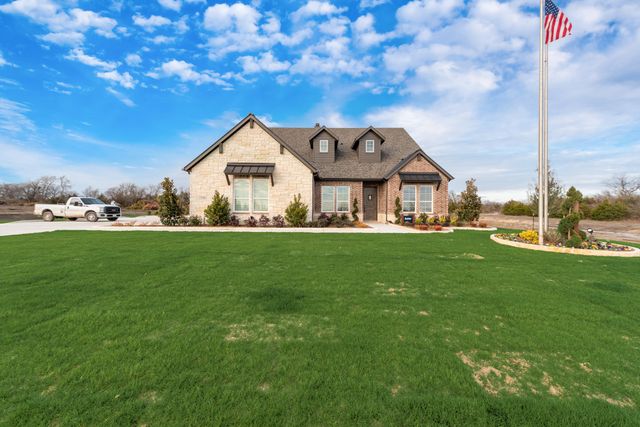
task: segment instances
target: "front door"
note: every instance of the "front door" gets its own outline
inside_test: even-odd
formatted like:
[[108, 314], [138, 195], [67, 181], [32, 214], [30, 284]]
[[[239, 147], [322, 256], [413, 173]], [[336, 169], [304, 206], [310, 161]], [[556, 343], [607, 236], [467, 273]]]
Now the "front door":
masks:
[[377, 188], [373, 187], [364, 187], [363, 191], [364, 197], [364, 221], [373, 221], [377, 220]]

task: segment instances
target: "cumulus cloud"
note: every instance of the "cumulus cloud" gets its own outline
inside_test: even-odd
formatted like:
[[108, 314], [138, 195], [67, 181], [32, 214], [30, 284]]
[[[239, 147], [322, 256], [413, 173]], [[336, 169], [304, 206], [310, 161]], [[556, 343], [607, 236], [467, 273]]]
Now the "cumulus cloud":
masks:
[[131, 53], [126, 56], [125, 61], [129, 66], [136, 67], [140, 66], [142, 62], [142, 59], [140, 55]]
[[74, 48], [64, 57], [70, 60], [77, 61], [89, 66], [103, 69], [108, 70], [116, 69], [117, 63], [110, 61], [105, 61], [93, 56], [86, 54], [82, 48]]
[[206, 9], [204, 16], [204, 27], [208, 30], [214, 31], [233, 30], [243, 33], [256, 33], [258, 29], [257, 22], [261, 15], [255, 8], [241, 3], [235, 3], [230, 6], [224, 3], [220, 3]]
[[245, 74], [250, 74], [265, 71], [263, 72], [273, 73], [286, 71], [292, 65], [287, 61], [280, 61], [270, 52], [265, 52], [258, 57], [248, 56], [243, 56], [238, 58], [238, 61], [241, 65]]
[[162, 35], [158, 35], [148, 40], [152, 43], [158, 45], [163, 44], [167, 44], [171, 43], [175, 41], [175, 37], [171, 37]]
[[113, 30], [117, 25], [117, 21], [111, 18], [105, 17], [95, 12], [77, 8], [73, 8], [68, 11], [63, 10], [59, 5], [50, 0], [14, 0], [14, 1], [0, 6], [0, 12], [25, 16], [35, 23], [46, 26], [51, 34], [43, 40], [59, 44], [70, 44], [72, 40], [76, 43], [81, 42], [79, 34], [84, 34], [87, 30], [92, 30], [98, 35], [109, 38], [115, 37]]
[[180, 0], [158, 0], [158, 2], [162, 7], [175, 11], [179, 11], [182, 5], [182, 1]]
[[110, 70], [112, 71], [98, 72], [96, 74], [99, 78], [104, 79], [119, 85], [127, 89], [132, 89], [136, 86], [137, 82], [131, 75], [129, 72], [120, 73], [116, 70]]
[[338, 7], [328, 1], [323, 1], [311, 0], [291, 14], [291, 19], [294, 21], [299, 21], [316, 16], [328, 16], [342, 13], [346, 11], [347, 7]]
[[40, 37], [43, 40], [47, 42], [59, 45], [77, 46], [81, 45], [84, 41], [85, 37], [83, 33], [71, 31], [72, 32], [54, 32], [48, 33]]
[[391, 37], [393, 34], [381, 34], [376, 32], [375, 27], [375, 19], [372, 14], [368, 13], [357, 18], [355, 22], [352, 25], [353, 34], [355, 43], [361, 47], [366, 49], [377, 45]]
[[135, 25], [142, 27], [145, 31], [150, 32], [154, 32], [157, 28], [170, 25], [172, 22], [167, 18], [157, 15], [153, 15], [146, 17], [137, 14], [133, 16], [133, 21]]
[[201, 72], [194, 70], [194, 65], [190, 63], [180, 60], [173, 59], [164, 63], [154, 71], [146, 75], [153, 78], [170, 77], [177, 77], [183, 82], [189, 82], [197, 84], [195, 85], [210, 84], [214, 84], [225, 87], [230, 87], [230, 84], [218, 73], [206, 70]]

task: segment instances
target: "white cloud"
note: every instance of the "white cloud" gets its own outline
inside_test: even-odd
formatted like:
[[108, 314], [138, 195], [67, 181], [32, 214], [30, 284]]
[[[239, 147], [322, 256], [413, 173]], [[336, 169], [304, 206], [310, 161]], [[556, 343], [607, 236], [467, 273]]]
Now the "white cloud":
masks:
[[267, 16], [267, 20], [261, 27], [266, 33], [271, 34], [277, 33], [280, 31], [281, 27], [281, 23], [279, 19], [276, 15], [272, 14], [268, 14]]
[[182, 16], [179, 20], [174, 23], [175, 30], [177, 34], [182, 34], [186, 33], [189, 29], [189, 27], [187, 23], [188, 19], [188, 16], [184, 15], [186, 16]]
[[0, 67], [4, 66], [9, 65], [9, 62], [4, 59], [2, 52], [0, 52]]
[[110, 71], [100, 72], [96, 73], [97, 77], [110, 81], [114, 83], [118, 84], [124, 88], [129, 89], [133, 89], [138, 82], [133, 78], [129, 72], [120, 73], [116, 70], [112, 70]]
[[[78, 8], [73, 8], [67, 12], [51, 0], [14, 0], [14, 1], [0, 6], [0, 11], [6, 13], [22, 15], [39, 24], [44, 25], [54, 34], [59, 34], [56, 36], [49, 36], [50, 41], [62, 40], [65, 38], [60, 34], [83, 33], [89, 30], [94, 30], [96, 34], [109, 38], [115, 37], [113, 30], [117, 25], [117, 21], [111, 18], [102, 16], [92, 11], [89, 11]], [[69, 41], [72, 36], [67, 36], [65, 41]]]
[[250, 74], [264, 71], [269, 73], [282, 72], [287, 70], [292, 65], [287, 61], [280, 61], [273, 56], [272, 52], [264, 52], [259, 57], [247, 56], [238, 57], [238, 61], [241, 65], [245, 74]]
[[117, 63], [109, 61], [104, 61], [96, 57], [84, 53], [83, 49], [79, 48], [74, 48], [64, 58], [77, 61], [89, 66], [103, 69], [107, 70], [116, 69]]
[[419, 94], [429, 92], [463, 97], [468, 95], [483, 94], [498, 88], [499, 77], [491, 71], [486, 69], [476, 68], [472, 65], [462, 66], [453, 62], [445, 61], [439, 61], [429, 65], [423, 65], [417, 68], [414, 75], [407, 83], [406, 92], [413, 94]]
[[146, 75], [153, 78], [168, 77], [177, 77], [183, 82], [191, 82], [197, 85], [206, 84], [210, 83], [225, 87], [230, 87], [229, 83], [222, 78], [224, 77], [215, 72], [206, 70], [201, 72], [194, 70], [194, 65], [181, 60], [173, 59], [164, 63], [154, 71]]
[[291, 18], [294, 22], [317, 16], [328, 16], [342, 13], [346, 11], [347, 7], [338, 7], [328, 1], [323, 1], [311, 0], [291, 14]]
[[344, 35], [348, 28], [350, 22], [348, 18], [341, 16], [339, 17], [333, 17], [326, 21], [319, 24], [318, 27], [321, 32], [335, 37]]
[[359, 7], [362, 9], [369, 8], [373, 8], [383, 4], [388, 3], [391, 1], [389, 0], [360, 0]]
[[43, 40], [47, 42], [59, 45], [77, 46], [81, 45], [84, 41], [85, 37], [83, 33], [79, 32], [54, 32], [46, 34], [40, 37]]
[[157, 45], [162, 44], [167, 44], [171, 43], [175, 41], [175, 37], [171, 37], [162, 35], [158, 35], [148, 40], [152, 43]]
[[178, 12], [180, 9], [182, 5], [182, 1], [180, 0], [158, 0], [158, 2], [162, 7]]
[[452, 18], [464, 5], [464, 0], [414, 0], [399, 8], [396, 13], [397, 25], [399, 31], [411, 34], [420, 32], [427, 28], [435, 28], [442, 24], [442, 22]]
[[[0, 98], [0, 130], [12, 134], [19, 134], [25, 132], [32, 132], [35, 128], [34, 123], [25, 115], [31, 110], [24, 104], [4, 98]], [[7, 155], [7, 153], [3, 153], [3, 157]]]
[[137, 54], [131, 53], [126, 56], [125, 61], [129, 66], [136, 67], [140, 66], [142, 62], [142, 58]]
[[128, 97], [124, 94], [110, 87], [106, 87], [106, 91], [111, 94], [115, 97], [126, 106], [131, 108], [135, 106], [135, 103]]
[[388, 39], [393, 34], [381, 34], [376, 32], [375, 27], [375, 17], [369, 13], [359, 17], [352, 25], [354, 40], [356, 44], [365, 49], [375, 46]]
[[135, 25], [142, 27], [145, 31], [149, 32], [153, 32], [159, 27], [170, 25], [172, 22], [167, 18], [157, 15], [153, 15], [146, 17], [137, 14], [133, 16], [133, 21]]
[[241, 3], [234, 3], [232, 6], [222, 3], [210, 7], [205, 11], [204, 20], [204, 27], [208, 30], [218, 32], [228, 30], [235, 30], [242, 33], [256, 33], [258, 29], [257, 22], [262, 15], [254, 8]]

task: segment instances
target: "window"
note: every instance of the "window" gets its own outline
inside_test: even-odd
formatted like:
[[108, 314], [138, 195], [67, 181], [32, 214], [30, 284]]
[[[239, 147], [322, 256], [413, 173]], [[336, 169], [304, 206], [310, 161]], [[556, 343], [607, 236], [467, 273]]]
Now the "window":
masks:
[[336, 212], [349, 212], [349, 186], [337, 186], [336, 189]]
[[419, 211], [422, 213], [433, 213], [433, 186], [429, 185], [421, 185], [419, 188]]
[[253, 178], [253, 212], [268, 212], [268, 179], [262, 178]]
[[335, 187], [329, 186], [322, 186], [321, 191], [321, 212], [335, 212], [334, 205], [334, 193]]
[[415, 212], [416, 204], [416, 185], [403, 185], [403, 199], [402, 208], [404, 212]]
[[321, 186], [321, 212], [349, 212], [350, 202], [350, 186]]
[[375, 145], [374, 140], [366, 140], [365, 145], [365, 152], [368, 153], [374, 153], [375, 147]]
[[248, 178], [234, 178], [233, 192], [234, 194], [234, 211], [239, 212], [249, 212], [250, 188], [249, 183], [250, 179]]
[[319, 152], [322, 153], [328, 153], [329, 149], [328, 150], [329, 143], [328, 145], [328, 140], [319, 140]]

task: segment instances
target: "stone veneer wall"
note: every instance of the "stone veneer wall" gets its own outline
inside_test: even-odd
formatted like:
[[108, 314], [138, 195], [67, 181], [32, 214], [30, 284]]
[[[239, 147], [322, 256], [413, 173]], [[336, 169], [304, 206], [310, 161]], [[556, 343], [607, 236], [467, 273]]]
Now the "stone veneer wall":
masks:
[[[285, 148], [280, 155], [280, 144], [274, 139], [256, 123], [252, 129], [248, 122], [223, 144], [223, 153], [217, 148], [195, 166], [190, 173], [190, 214], [203, 216], [205, 208], [209, 205], [216, 190], [229, 198], [233, 210], [233, 177], [229, 176], [232, 185], [227, 184], [224, 170], [228, 162], [265, 163], [274, 163], [274, 186], [269, 185], [269, 216], [284, 215], [285, 209], [297, 193], [301, 194], [303, 203], [307, 203], [310, 208], [313, 204], [313, 191], [314, 187], [312, 171]], [[243, 219], [252, 214], [239, 214], [237, 216]], [[312, 214], [310, 209], [308, 221]], [[261, 213], [254, 215], [259, 217]]]
[[[317, 218], [321, 213], [321, 186], [350, 186], [350, 195], [349, 212], [345, 212], [351, 217], [351, 211], [353, 207], [353, 202], [354, 198], [358, 198], [359, 216], [362, 220], [363, 206], [363, 186], [361, 181], [315, 181], [314, 208], [314, 218]], [[337, 213], [342, 214], [343, 212]]]
[[[399, 172], [437, 172], [442, 176], [442, 181], [438, 190], [434, 187], [433, 199], [434, 205], [434, 214], [441, 215], [448, 215], [448, 178], [438, 171], [431, 163], [421, 156], [418, 156], [402, 168]], [[400, 178], [397, 172], [383, 186], [382, 192], [387, 202], [386, 217], [388, 221], [394, 222], [396, 218], [394, 213], [395, 207], [395, 199], [399, 196], [402, 203], [402, 191], [400, 188]], [[416, 208], [418, 205], [419, 200], [416, 200]], [[384, 221], [384, 219], [379, 216], [379, 220]], [[419, 199], [419, 193], [416, 198]]]

